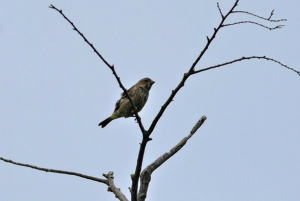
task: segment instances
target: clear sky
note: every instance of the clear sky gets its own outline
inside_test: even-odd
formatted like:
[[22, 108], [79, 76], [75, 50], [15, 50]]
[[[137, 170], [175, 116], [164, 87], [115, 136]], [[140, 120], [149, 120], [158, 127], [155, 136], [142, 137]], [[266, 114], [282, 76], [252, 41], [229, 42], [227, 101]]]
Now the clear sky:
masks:
[[[142, 137], [138, 127], [133, 118], [115, 120], [104, 129], [97, 127], [98, 123], [109, 116], [112, 112], [116, 101], [122, 92], [111, 72], [61, 15], [48, 7], [51, 3], [61, 9], [69, 17], [110, 63], [114, 65], [124, 85], [128, 88], [144, 77], [149, 77], [155, 81], [145, 108], [140, 112], [144, 125], [148, 127], [167, 98], [196, 58], [206, 43], [206, 35], [210, 36], [221, 20], [216, 1], [97, 1], [59, 0], [27, 1], [1, 1], [0, 16], [0, 156], [6, 158], [43, 167], [77, 172], [101, 178], [102, 173], [115, 172], [115, 184], [129, 197], [130, 176], [134, 171], [139, 147]], [[192, 76], [168, 108], [152, 135], [153, 140], [147, 146], [144, 163], [145, 167], [185, 137], [200, 117], [205, 114], [209, 118], [182, 150], [154, 172], [148, 193], [148, 200], [163, 201], [201, 200], [214, 201], [296, 201], [300, 199], [300, 77], [295, 73], [273, 62], [260, 60], [249, 60]], [[199, 69], [245, 56], [269, 56], [299, 70], [300, 3], [296, 0], [282, 1], [241, 0], [237, 10], [245, 10], [267, 17], [275, 9], [274, 19], [288, 18], [283, 29], [272, 31], [250, 24], [224, 28], [220, 31], [196, 69]], [[0, 200], [6, 201], [99, 200], [116, 200], [105, 185], [77, 177], [43, 172], [10, 164], [0, 161]], [[243, 14], [234, 14], [227, 21], [252, 20], [270, 26], [277, 26]], [[234, 0], [219, 0], [224, 13], [233, 5]]]

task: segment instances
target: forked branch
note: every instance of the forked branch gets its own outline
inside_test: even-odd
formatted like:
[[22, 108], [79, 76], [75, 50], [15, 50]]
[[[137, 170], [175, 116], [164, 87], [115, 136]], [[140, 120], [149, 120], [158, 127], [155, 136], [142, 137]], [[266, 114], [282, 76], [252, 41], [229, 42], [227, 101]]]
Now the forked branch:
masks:
[[108, 191], [113, 192], [117, 198], [121, 201], [129, 201], [115, 185], [114, 182], [113, 172], [109, 172], [108, 174], [104, 174], [102, 175], [108, 179], [103, 179], [75, 172], [66, 171], [53, 169], [45, 168], [40, 167], [28, 164], [21, 163], [13, 161], [12, 160], [0, 157], [0, 160], [5, 161], [5, 162], [20, 166], [27, 167], [38, 170], [48, 172], [62, 174], [77, 176], [83, 178], [106, 184], [108, 187]]
[[212, 42], [215, 38], [220, 29], [222, 28], [225, 21], [228, 17], [233, 11], [238, 4], [239, 0], [236, 0], [236, 1], [232, 7], [224, 17], [221, 21], [217, 28], [214, 28], [214, 31], [211, 37], [207, 37], [207, 42], [205, 46], [199, 55], [189, 69], [188, 72], [184, 73], [182, 80], [180, 82], [174, 90], [172, 90], [172, 92], [168, 99], [167, 100], [161, 108], [153, 121], [148, 131], [149, 135], [152, 133], [158, 121], [161, 117], [168, 106], [173, 100], [178, 91], [184, 86], [185, 82], [193, 73], [196, 66], [204, 54], [205, 54], [209, 47]]
[[114, 193], [116, 198], [117, 198], [121, 201], [128, 201], [128, 200], [124, 194], [122, 193], [120, 189], [115, 186], [114, 182], [114, 178], [113, 174], [115, 174], [111, 171], [107, 174], [103, 174], [104, 177], [107, 178], [108, 184], [108, 190], [109, 192], [113, 192]]

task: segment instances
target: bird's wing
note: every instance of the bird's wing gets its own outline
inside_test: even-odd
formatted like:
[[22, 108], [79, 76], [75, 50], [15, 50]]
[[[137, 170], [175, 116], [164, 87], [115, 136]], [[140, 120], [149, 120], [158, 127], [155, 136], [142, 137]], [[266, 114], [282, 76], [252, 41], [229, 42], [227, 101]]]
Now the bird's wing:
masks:
[[[121, 94], [121, 98], [116, 102], [115, 106], [115, 110], [113, 111], [117, 111], [120, 107], [120, 104], [122, 99], [127, 99], [127, 97], [125, 93], [123, 91]], [[127, 91], [130, 96], [132, 96], [133, 87], [132, 87], [128, 90]]]
[[120, 108], [120, 103], [122, 98], [121, 98], [116, 102], [115, 107], [114, 113], [116, 111]]
[[[120, 108], [120, 104], [122, 99], [128, 99], [125, 93], [123, 91], [121, 94], [121, 98], [116, 102], [115, 109], [114, 111], [118, 110]], [[133, 96], [135, 85], [133, 86], [128, 90], [127, 91], [130, 97], [132, 98]]]

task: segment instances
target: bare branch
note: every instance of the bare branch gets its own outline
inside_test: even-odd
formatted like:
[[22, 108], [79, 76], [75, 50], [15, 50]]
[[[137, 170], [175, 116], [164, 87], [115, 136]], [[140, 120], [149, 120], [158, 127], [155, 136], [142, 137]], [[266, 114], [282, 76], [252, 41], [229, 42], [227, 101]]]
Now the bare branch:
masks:
[[117, 198], [121, 201], [128, 201], [128, 200], [124, 194], [122, 193], [120, 189], [115, 186], [114, 182], [114, 178], [113, 174], [115, 174], [111, 171], [107, 174], [103, 174], [104, 177], [107, 178], [108, 184], [109, 188], [108, 186], [108, 191], [113, 192], [115, 194], [116, 198]]
[[63, 10], [60, 10], [53, 5], [52, 4], [48, 7], [57, 11], [72, 25], [73, 29], [74, 30], [82, 37], [87, 44], [91, 46], [91, 47], [94, 51], [101, 59], [109, 68], [112, 68], [112, 64], [111, 66], [97, 50], [87, 39], [82, 32], [79, 31], [72, 21], [67, 18], [69, 17], [66, 17], [62, 11]]
[[145, 130], [140, 117], [138, 114], [137, 109], [134, 105], [134, 104], [126, 89], [122, 83], [119, 76], [117, 74], [115, 70], [114, 65], [110, 65], [98, 51], [94, 46], [93, 44], [89, 42], [89, 40], [85, 37], [83, 33], [79, 31], [72, 21], [67, 18], [62, 11], [58, 9], [53, 5], [52, 4], [48, 7], [57, 11], [71, 24], [73, 28], [84, 40], [93, 50], [98, 56], [111, 70], [116, 79], [119, 84], [120, 88], [122, 88], [122, 89], [128, 98], [131, 104], [136, 118], [142, 133], [145, 134]]
[[145, 200], [147, 196], [147, 192], [151, 178], [151, 174], [160, 166], [181, 149], [186, 143], [196, 132], [202, 125], [205, 121], [207, 118], [206, 116], [202, 116], [195, 125], [190, 132], [190, 134], [184, 138], [175, 146], [168, 152], [164, 154], [158, 158], [152, 163], [145, 168], [141, 174], [141, 179], [140, 177], [141, 182], [139, 191], [138, 196], [138, 201], [143, 201]]
[[34, 169], [47, 172], [62, 174], [77, 176], [83, 178], [90, 180], [91, 180], [106, 184], [108, 187], [108, 191], [110, 191], [114, 193], [117, 198], [121, 201], [128, 201], [128, 200], [122, 193], [119, 188], [117, 188], [114, 184], [114, 180], [113, 182], [114, 177], [113, 176], [113, 172], [109, 172], [108, 174], [103, 174], [103, 176], [107, 178], [107, 180], [87, 175], [82, 174], [80, 173], [67, 171], [44, 168], [28, 164], [21, 163], [13, 161], [9, 159], [6, 159], [2, 157], [0, 157], [0, 160], [5, 161], [5, 162], [20, 166], [28, 167]]
[[219, 5], [219, 2], [217, 2], [217, 6], [219, 11], [222, 18], [223, 20], [224, 16], [221, 9]]
[[281, 29], [284, 25], [278, 25], [275, 27], [269, 27], [259, 23], [251, 21], [239, 21], [241, 22], [237, 22], [228, 24], [224, 24], [223, 27], [236, 25], [239, 24], [251, 23], [265, 28], [271, 30], [277, 29]]
[[194, 71], [193, 74], [195, 74], [212, 69], [220, 67], [231, 64], [233, 64], [233, 63], [245, 60], [256, 59], [263, 59], [267, 60], [272, 61], [279, 64], [284, 67], [295, 72], [300, 76], [300, 71], [298, 71], [284, 64], [279, 61], [272, 58], [271, 58], [264, 56], [250, 56], [248, 57], [243, 57], [230, 61], [220, 64], [219, 64], [205, 68], [198, 70]]
[[272, 20], [271, 19], [272, 15], [273, 17], [274, 11], [273, 9], [269, 17], [270, 18], [265, 18], [252, 13], [247, 11], [234, 11], [231, 13], [242, 13], [251, 15], [258, 18], [272, 22], [276, 22], [287, 21], [287, 19]]
[[216, 36], [218, 32], [223, 26], [224, 23], [227, 18], [233, 11], [238, 4], [239, 0], [236, 0], [236, 1], [232, 7], [224, 17], [221, 21], [217, 28], [214, 29], [214, 32], [210, 38], [208, 36], [207, 38], [207, 42], [205, 46], [201, 52], [192, 65], [187, 73], [184, 73], [184, 75], [181, 81], [174, 90], [173, 89], [171, 94], [158, 113], [152, 123], [148, 131], [149, 135], [152, 133], [158, 121], [161, 117], [168, 106], [173, 100], [178, 91], [184, 86], [185, 82], [188, 78], [189, 76], [193, 74], [195, 66], [197, 65], [199, 61], [208, 49], [209, 46]]
[[0, 157], [0, 160], [2, 160], [8, 163], [15, 164], [15, 165], [27, 167], [42, 171], [54, 173], [64, 174], [76, 176], [84, 178], [90, 180], [96, 181], [108, 185], [108, 181], [106, 180], [95, 177], [90, 176], [79, 173], [67, 171], [51, 169], [47, 168], [44, 168], [28, 164], [20, 163], [13, 161], [9, 159], [7, 159]]

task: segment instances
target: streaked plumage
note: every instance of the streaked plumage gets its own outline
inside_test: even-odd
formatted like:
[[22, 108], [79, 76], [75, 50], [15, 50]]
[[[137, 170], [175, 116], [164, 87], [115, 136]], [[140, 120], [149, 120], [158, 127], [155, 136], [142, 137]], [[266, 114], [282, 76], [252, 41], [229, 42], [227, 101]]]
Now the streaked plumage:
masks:
[[[152, 86], [155, 82], [153, 81], [149, 78], [144, 78], [134, 85], [127, 91], [133, 102], [138, 112], [140, 112], [148, 100], [149, 92]], [[99, 126], [103, 126], [101, 127], [103, 128], [109, 123], [113, 120], [122, 117], [128, 118], [129, 117], [133, 117], [134, 113], [134, 110], [133, 110], [130, 102], [125, 93], [124, 92], [121, 94], [121, 98], [117, 101], [115, 105], [115, 109], [112, 115], [103, 121], [99, 123]]]

